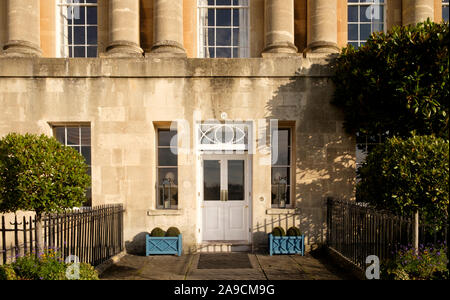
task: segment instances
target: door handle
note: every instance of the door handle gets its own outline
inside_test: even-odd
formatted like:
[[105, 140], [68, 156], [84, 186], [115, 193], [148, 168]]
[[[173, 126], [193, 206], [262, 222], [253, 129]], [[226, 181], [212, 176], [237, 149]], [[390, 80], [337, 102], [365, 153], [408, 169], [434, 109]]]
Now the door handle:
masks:
[[229, 201], [228, 200], [228, 190], [223, 191], [225, 192], [225, 202]]

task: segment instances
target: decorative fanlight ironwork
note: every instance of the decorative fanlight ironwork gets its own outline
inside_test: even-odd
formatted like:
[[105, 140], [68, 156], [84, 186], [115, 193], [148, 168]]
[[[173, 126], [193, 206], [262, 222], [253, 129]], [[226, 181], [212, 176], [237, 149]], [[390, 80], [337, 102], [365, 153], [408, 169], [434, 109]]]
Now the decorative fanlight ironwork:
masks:
[[248, 150], [249, 136], [251, 125], [247, 123], [203, 123], [198, 125], [198, 145], [200, 150]]

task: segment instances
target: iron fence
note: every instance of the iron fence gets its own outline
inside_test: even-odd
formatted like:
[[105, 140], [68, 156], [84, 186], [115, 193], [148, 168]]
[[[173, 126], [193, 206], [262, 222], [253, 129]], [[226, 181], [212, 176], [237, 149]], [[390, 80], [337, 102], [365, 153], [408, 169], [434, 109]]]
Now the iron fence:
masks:
[[[80, 262], [85, 262], [94, 266], [98, 265], [124, 250], [123, 239], [123, 204], [115, 204], [75, 209], [63, 213], [53, 214], [46, 214], [43, 219], [44, 250], [53, 249], [63, 258], [73, 255], [77, 256]], [[17, 257], [37, 252], [36, 241], [36, 232], [35, 216], [23, 216], [18, 218], [16, 214], [12, 221], [7, 222], [2, 214], [0, 226], [0, 264], [11, 262]]]
[[[327, 246], [336, 251], [359, 267], [364, 269], [366, 265], [365, 259], [371, 255], [376, 255], [381, 261], [391, 258], [400, 245], [412, 245], [413, 241], [414, 225], [414, 221], [412, 217], [400, 217], [388, 212], [379, 210], [354, 202], [350, 202], [333, 199], [327, 199]], [[432, 230], [430, 226], [426, 225], [421, 225], [419, 229], [419, 244], [434, 244], [446, 240], [448, 227], [438, 231]]]

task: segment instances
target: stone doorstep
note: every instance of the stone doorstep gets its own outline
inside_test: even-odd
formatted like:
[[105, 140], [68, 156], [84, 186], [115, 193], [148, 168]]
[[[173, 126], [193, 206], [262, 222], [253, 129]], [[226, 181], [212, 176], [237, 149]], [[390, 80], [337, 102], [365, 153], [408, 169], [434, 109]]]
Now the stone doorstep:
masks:
[[222, 253], [243, 252], [252, 252], [252, 244], [245, 241], [237, 241], [233, 242], [221, 241], [212, 241], [210, 242], [205, 242], [198, 244], [196, 248], [196, 252], [201, 253]]

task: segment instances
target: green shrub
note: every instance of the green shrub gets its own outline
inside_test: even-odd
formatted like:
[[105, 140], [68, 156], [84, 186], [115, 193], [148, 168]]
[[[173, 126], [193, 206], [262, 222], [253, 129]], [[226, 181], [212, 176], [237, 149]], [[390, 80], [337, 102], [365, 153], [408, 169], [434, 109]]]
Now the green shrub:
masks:
[[[68, 266], [72, 265], [73, 263], [68, 264], [64, 262], [56, 251], [49, 250], [37, 257], [33, 253], [22, 257], [18, 257], [15, 262], [8, 265], [0, 266], [0, 279], [7, 280], [67, 280], [66, 271]], [[84, 263], [79, 263], [79, 280], [98, 280], [98, 273], [91, 265]]]
[[300, 236], [302, 235], [300, 229], [294, 226], [290, 227], [287, 231], [287, 236]]
[[367, 157], [365, 162], [358, 170], [358, 176], [360, 180], [356, 188], [356, 196], [358, 200], [367, 202], [378, 208], [390, 210], [397, 214], [410, 216], [417, 210], [423, 222], [436, 225], [436, 229], [445, 224], [448, 216], [449, 194], [449, 141], [431, 136], [414, 136], [404, 140], [396, 137], [388, 139], [382, 144], [373, 149]]
[[284, 236], [286, 235], [285, 230], [281, 227], [275, 227], [274, 229], [273, 227], [272, 234], [274, 236]]
[[448, 99], [450, 95], [449, 83], [449, 54], [450, 32], [448, 23], [434, 23], [428, 20], [424, 22], [408, 26], [397, 26], [386, 32], [374, 32], [364, 45], [356, 49], [351, 45], [343, 50], [335, 65], [335, 74], [332, 78], [335, 84], [334, 104], [341, 108], [345, 118], [344, 127], [352, 134], [357, 132], [370, 136], [376, 136], [388, 132], [388, 136], [394, 136], [409, 137], [414, 130], [421, 135], [428, 135], [432, 134], [447, 139], [449, 135], [449, 103]]
[[178, 228], [174, 227], [169, 227], [165, 235], [167, 237], [178, 237], [180, 234], [180, 230]]
[[11, 265], [0, 265], [0, 280], [17, 280], [18, 278], [14, 270]]
[[165, 231], [158, 227], [155, 228], [151, 231], [150, 236], [155, 237], [164, 237], [165, 235]]
[[442, 245], [425, 247], [421, 245], [417, 255], [414, 248], [410, 247], [403, 247], [395, 253], [395, 258], [384, 262], [381, 267], [381, 274], [383, 279], [392, 280], [430, 280], [434, 279], [443, 280], [448, 280], [447, 257], [447, 249], [446, 245]]

